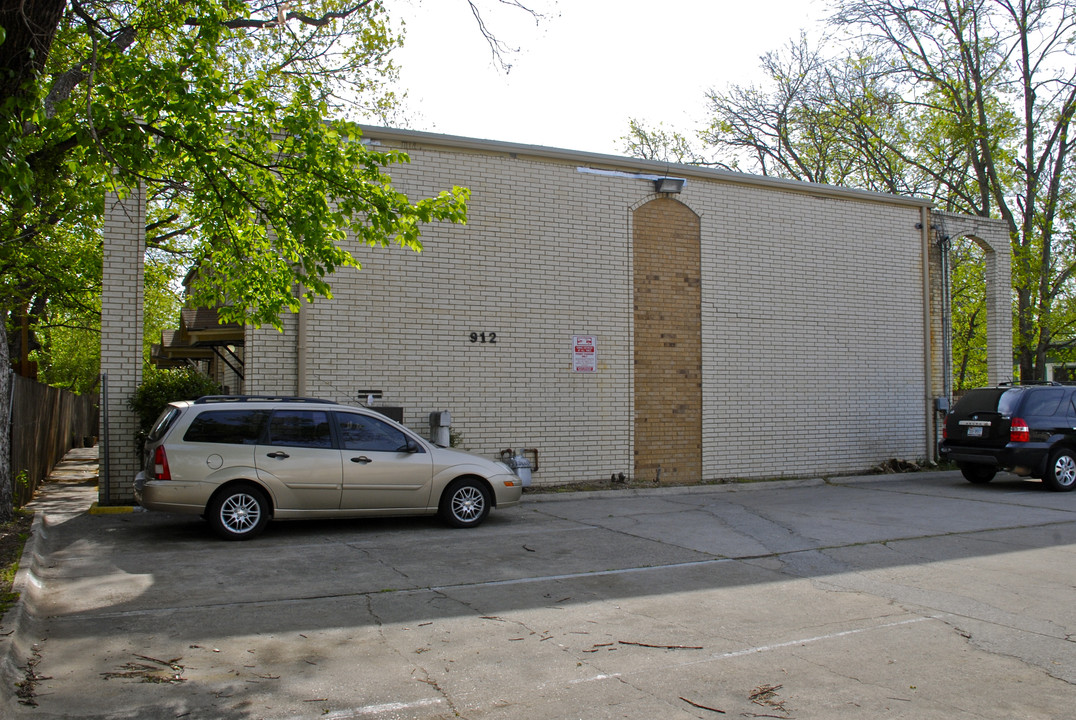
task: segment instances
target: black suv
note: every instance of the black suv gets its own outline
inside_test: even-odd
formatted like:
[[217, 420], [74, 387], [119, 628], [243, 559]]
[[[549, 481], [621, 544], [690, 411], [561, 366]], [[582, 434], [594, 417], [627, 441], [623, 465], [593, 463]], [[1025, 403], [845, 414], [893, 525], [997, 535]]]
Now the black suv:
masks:
[[973, 483], [988, 483], [1000, 469], [1020, 475], [1041, 478], [1048, 490], [1069, 491], [1076, 487], [1076, 388], [1050, 383], [1033, 385], [1002, 384], [996, 387], [970, 390], [960, 399], [946, 416], [941, 455], [955, 462], [966, 479]]

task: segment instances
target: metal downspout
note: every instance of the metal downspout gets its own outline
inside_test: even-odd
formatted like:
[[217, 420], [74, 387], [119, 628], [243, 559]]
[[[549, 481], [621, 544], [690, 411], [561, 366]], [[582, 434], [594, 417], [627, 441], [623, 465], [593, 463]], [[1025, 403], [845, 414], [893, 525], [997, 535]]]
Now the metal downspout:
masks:
[[303, 300], [303, 287], [299, 285], [299, 306], [297, 324], [297, 363], [296, 394], [301, 397], [305, 397], [308, 392], [307, 371], [308, 365], [307, 361], [308, 347], [308, 316], [307, 304]]
[[936, 432], [934, 427], [935, 419], [935, 412], [932, 394], [932, 358], [931, 325], [930, 268], [930, 248], [931, 216], [930, 207], [922, 206], [921, 213], [922, 270], [924, 335], [925, 410], [925, 446], [926, 450], [925, 457], [931, 462], [936, 461], [935, 442]]
[[110, 414], [108, 377], [108, 373], [101, 373], [101, 396], [99, 401], [100, 405], [105, 410], [101, 413], [102, 419], [102, 434], [103, 442], [99, 442], [100, 453], [99, 462], [99, 472], [103, 490], [102, 501], [105, 506], [109, 506], [111, 502], [111, 487], [110, 454], [111, 439], [109, 418]]
[[938, 241], [941, 252], [942, 311], [943, 375], [943, 396], [952, 403], [953, 385], [952, 323], [951, 308], [950, 261], [951, 243], [950, 237], [944, 233], [944, 227], [940, 227], [941, 236]]

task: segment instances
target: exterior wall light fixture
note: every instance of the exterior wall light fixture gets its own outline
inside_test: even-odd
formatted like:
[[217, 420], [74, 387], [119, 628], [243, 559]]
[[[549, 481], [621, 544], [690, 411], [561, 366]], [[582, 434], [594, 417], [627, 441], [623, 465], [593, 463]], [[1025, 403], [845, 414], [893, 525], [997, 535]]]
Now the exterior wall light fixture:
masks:
[[654, 180], [655, 190], [660, 193], [677, 193], [681, 192], [687, 179], [666, 176]]

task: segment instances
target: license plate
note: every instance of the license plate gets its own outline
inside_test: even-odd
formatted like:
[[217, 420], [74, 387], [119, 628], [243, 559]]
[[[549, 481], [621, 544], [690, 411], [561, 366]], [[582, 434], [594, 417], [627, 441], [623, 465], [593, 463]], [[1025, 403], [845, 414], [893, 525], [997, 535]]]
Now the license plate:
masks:
[[979, 426], [973, 426], [967, 428], [967, 437], [982, 437], [983, 433], [983, 427]]

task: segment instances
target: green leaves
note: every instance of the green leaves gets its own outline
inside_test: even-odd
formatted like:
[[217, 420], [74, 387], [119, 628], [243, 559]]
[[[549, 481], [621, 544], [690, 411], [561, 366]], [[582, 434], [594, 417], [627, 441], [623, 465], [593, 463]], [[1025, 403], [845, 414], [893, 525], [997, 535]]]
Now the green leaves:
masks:
[[[1076, 204], [1071, 123], [1076, 111], [1076, 19], [1067, 0], [1012, 3], [999, 0], [954, 3], [943, 0], [836, 0], [830, 23], [856, 41], [812, 48], [803, 39], [763, 58], [764, 85], [709, 92], [712, 120], [699, 135], [718, 163], [733, 167], [741, 163], [752, 172], [930, 198], [941, 210], [1003, 219], [1012, 237], [1012, 269], [1017, 355], [1023, 380], [1043, 379], [1047, 362], [1070, 355], [1076, 346], [1075, 255], [1072, 250], [1072, 207]], [[977, 301], [953, 306], [954, 333], [963, 325], [968, 342], [982, 343], [985, 311], [980, 292]], [[955, 370], [973, 378], [978, 371], [970, 365]], [[974, 283], [975, 271], [959, 279]], [[986, 355], [975, 350], [969, 362]], [[957, 257], [953, 274], [963, 271]], [[982, 260], [967, 253], [968, 263]]]
[[208, 305], [225, 304], [224, 319], [277, 325], [281, 314], [298, 308], [297, 286], [307, 299], [331, 296], [330, 277], [338, 268], [360, 265], [347, 250], [349, 240], [421, 250], [420, 230], [426, 222], [465, 222], [467, 190], [451, 187], [433, 197], [412, 200], [392, 186], [390, 167], [409, 160], [402, 152], [374, 150], [363, 143], [358, 127], [342, 118], [349, 106], [389, 107], [393, 98], [383, 90], [396, 71], [386, 55], [400, 43], [380, 3], [316, 0], [283, 17], [276, 7], [233, 0], [149, 0], [140, 3], [110, 2], [68, 7], [58, 26], [46, 68], [21, 95], [0, 99], [3, 162], [0, 166], [0, 283], [9, 303], [44, 295], [54, 304], [69, 290], [54, 277], [52, 258], [68, 259], [67, 249], [95, 247], [86, 257], [99, 258], [100, 199], [106, 190], [142, 183], [151, 199], [149, 245], [187, 253], [184, 261], [200, 264], [191, 302]]

